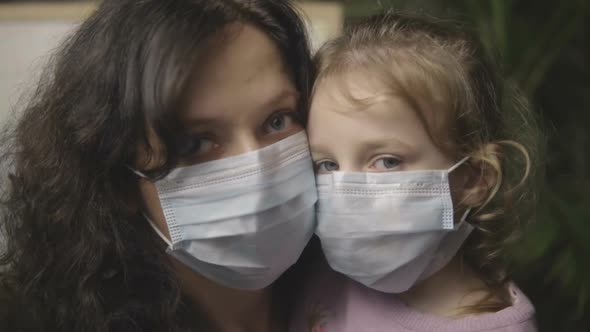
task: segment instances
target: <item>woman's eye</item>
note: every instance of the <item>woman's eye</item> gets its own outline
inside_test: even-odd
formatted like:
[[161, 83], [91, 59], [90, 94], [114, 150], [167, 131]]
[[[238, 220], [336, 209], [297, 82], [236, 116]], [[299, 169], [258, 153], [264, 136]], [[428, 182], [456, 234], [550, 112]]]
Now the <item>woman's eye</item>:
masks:
[[282, 132], [296, 125], [300, 126], [298, 121], [297, 112], [282, 112], [274, 114], [266, 121], [264, 130], [268, 133]]
[[401, 160], [395, 157], [385, 157], [377, 159], [371, 166], [370, 168], [371, 168], [382, 171], [388, 171], [393, 169], [397, 167], [401, 164]]
[[204, 137], [195, 137], [188, 140], [181, 150], [181, 155], [187, 157], [198, 157], [206, 154], [217, 148], [218, 146], [214, 141], [208, 138]]
[[316, 163], [316, 172], [319, 173], [327, 173], [337, 171], [339, 168], [338, 164], [332, 161], [320, 161]]

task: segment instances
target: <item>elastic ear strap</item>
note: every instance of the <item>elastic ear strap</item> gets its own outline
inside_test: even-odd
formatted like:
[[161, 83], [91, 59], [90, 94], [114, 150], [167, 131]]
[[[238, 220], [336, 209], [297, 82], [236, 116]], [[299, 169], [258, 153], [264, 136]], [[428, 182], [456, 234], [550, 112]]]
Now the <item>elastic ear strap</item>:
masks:
[[456, 230], [465, 222], [467, 217], [471, 211], [471, 208], [467, 208], [463, 214], [459, 222], [459, 223], [456, 224], [454, 228]]
[[456, 169], [471, 157], [467, 156], [463, 158], [458, 162], [452, 166], [448, 169], [448, 174]]
[[127, 168], [135, 174], [142, 178], [147, 179], [149, 179], [146, 175], [139, 171], [127, 165], [126, 166]]
[[171, 248], [173, 247], [173, 245], [171, 241], [158, 229], [151, 219], [144, 214], [144, 216], [150, 225], [163, 241]]

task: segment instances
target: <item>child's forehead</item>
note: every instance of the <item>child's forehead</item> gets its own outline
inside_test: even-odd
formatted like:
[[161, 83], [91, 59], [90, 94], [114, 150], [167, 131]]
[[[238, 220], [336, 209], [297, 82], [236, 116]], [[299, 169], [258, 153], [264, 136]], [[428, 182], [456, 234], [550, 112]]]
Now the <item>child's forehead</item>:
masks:
[[406, 55], [403, 51], [387, 57], [354, 56], [359, 52], [339, 60], [335, 58], [332, 63], [321, 71], [315, 85], [315, 93], [330, 93], [335, 97], [343, 97], [355, 103], [359, 101], [368, 100], [380, 95], [391, 95], [405, 99], [417, 110], [424, 112], [434, 108], [447, 110], [454, 100], [460, 97], [454, 93], [462, 89], [456, 86], [454, 76], [439, 64], [430, 66]]
[[[388, 80], [386, 73], [376, 71], [372, 68], [365, 68], [359, 69], [357, 67], [320, 77], [315, 88], [310, 117], [310, 122], [321, 118], [325, 119], [336, 117], [340, 114], [352, 119], [377, 123], [381, 126], [387, 126], [403, 124], [416, 128], [420, 127], [434, 136], [440, 136], [443, 129], [448, 127], [448, 116], [445, 109], [434, 107], [427, 97], [415, 98], [421, 95], [421, 91], [409, 91], [397, 82]], [[316, 114], [320, 112], [325, 114]]]
[[[346, 78], [335, 76], [320, 83], [313, 98], [310, 117], [310, 122], [318, 121], [326, 125], [333, 121], [350, 121], [378, 127], [388, 127], [395, 123], [405, 122], [418, 119], [416, 112], [403, 96], [386, 89], [376, 86], [367, 80], [357, 77], [350, 76]], [[309, 123], [315, 127], [316, 123]]]
[[402, 97], [383, 92], [379, 93], [364, 84], [353, 81], [349, 84], [342, 85], [337, 81], [332, 82], [328, 80], [319, 85], [312, 107], [307, 128], [311, 143], [316, 152], [331, 153], [349, 151], [373, 151], [378, 145], [381, 150], [386, 146], [390, 148], [396, 147], [398, 153], [403, 145], [403, 151], [409, 151], [409, 147], [429, 144], [429, 137], [426, 128], [415, 110]]
[[316, 84], [314, 94], [314, 98], [324, 99], [328, 98], [337, 101], [353, 103], [371, 100], [387, 94], [393, 95], [397, 92], [390, 87], [382, 80], [368, 72], [360, 70], [347, 70], [340, 72], [331, 74], [324, 77], [320, 78]]
[[319, 109], [336, 109], [340, 112], [348, 113], [365, 112], [377, 109], [387, 108], [387, 104], [398, 109], [400, 105], [405, 108], [411, 108], [404, 94], [399, 90], [387, 83], [376, 75], [360, 70], [348, 70], [320, 78], [316, 84], [314, 94], [312, 100], [312, 111]]

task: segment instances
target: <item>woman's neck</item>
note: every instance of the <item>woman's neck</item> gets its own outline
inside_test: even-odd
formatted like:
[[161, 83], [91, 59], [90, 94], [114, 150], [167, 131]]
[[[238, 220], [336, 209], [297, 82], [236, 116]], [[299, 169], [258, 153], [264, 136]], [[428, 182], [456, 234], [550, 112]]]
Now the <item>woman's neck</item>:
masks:
[[484, 301], [497, 301], [495, 297], [490, 298], [491, 291], [476, 273], [466, 265], [456, 256], [453, 260], [437, 273], [423, 281], [404, 293], [400, 294], [400, 298], [409, 306], [421, 311], [433, 314], [438, 316], [453, 317], [462, 315], [464, 307], [480, 304]]
[[180, 262], [173, 260], [173, 264], [181, 283], [184, 293], [188, 296], [207, 319], [207, 323], [216, 331], [247, 332], [251, 331], [262, 332], [282, 330], [272, 315], [271, 296], [271, 288], [249, 291], [233, 289], [222, 286], [194, 272]]

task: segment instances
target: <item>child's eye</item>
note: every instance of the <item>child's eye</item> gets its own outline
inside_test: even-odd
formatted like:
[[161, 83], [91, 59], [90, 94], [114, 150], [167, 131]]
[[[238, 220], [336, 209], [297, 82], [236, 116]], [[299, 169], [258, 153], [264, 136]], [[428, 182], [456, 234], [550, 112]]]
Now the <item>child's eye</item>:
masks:
[[339, 168], [338, 164], [332, 161], [326, 160], [322, 160], [324, 161], [319, 161], [315, 163], [316, 171], [318, 173], [327, 173], [335, 171], [337, 171]]
[[298, 112], [281, 112], [274, 114], [268, 118], [264, 125], [264, 131], [267, 133], [274, 133], [281, 132], [292, 129], [293, 127], [297, 127], [298, 130], [301, 126], [299, 121]]
[[370, 168], [380, 171], [389, 171], [396, 168], [400, 165], [402, 161], [398, 158], [391, 156], [386, 156], [388, 157], [383, 157], [376, 160], [371, 164]]

